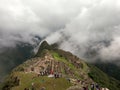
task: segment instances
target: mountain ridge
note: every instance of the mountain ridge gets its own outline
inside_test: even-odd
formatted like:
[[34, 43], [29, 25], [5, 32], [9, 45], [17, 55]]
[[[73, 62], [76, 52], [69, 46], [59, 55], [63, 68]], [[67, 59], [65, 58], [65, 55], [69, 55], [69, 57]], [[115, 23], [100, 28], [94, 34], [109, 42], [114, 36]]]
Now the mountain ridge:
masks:
[[[21, 79], [21, 82], [27, 82], [23, 80], [22, 81], [23, 77], [22, 76], [26, 77], [26, 81], [27, 79], [27, 77], [38, 78], [38, 79], [43, 78], [46, 80], [46, 83], [48, 83], [47, 80], [49, 78], [45, 76], [59, 78], [60, 81], [56, 83], [56, 87], [57, 89], [59, 84], [61, 85], [60, 90], [64, 90], [68, 89], [71, 90], [75, 90], [77, 89], [72, 89], [70, 88], [75, 88], [76, 86], [80, 89], [77, 90], [82, 90], [83, 87], [86, 87], [94, 83], [95, 84], [99, 84], [100, 87], [106, 87], [110, 89], [111, 90], [116, 89], [114, 90], [119, 90], [119, 81], [115, 80], [116, 79], [111, 78], [104, 73], [100, 70], [94, 66], [87, 63], [72, 54], [73, 53], [68, 52], [55, 48], [50, 45], [45, 41], [42, 42], [41, 45], [35, 57], [18, 66], [18, 67], [14, 69], [6, 81], [7, 84], [4, 84], [2, 90], [11, 90], [12, 87], [12, 90], [20, 90], [19, 88], [23, 88], [21, 90], [22, 90], [25, 88], [29, 88], [31, 87], [31, 83], [35, 82], [35, 87], [33, 87], [37, 90], [39, 90], [39, 88], [43, 88], [40, 84], [39, 82], [33, 80], [29, 81], [29, 84], [25, 86], [18, 83]], [[62, 78], [65, 83], [61, 83], [60, 83], [61, 81]], [[65, 79], [67, 78], [68, 81], [71, 81], [69, 84]], [[54, 82], [56, 82], [56, 79], [51, 79], [53, 80], [52, 83]], [[51, 89], [46, 89], [49, 90], [53, 90], [53, 88], [51, 87], [49, 87]], [[46, 85], [42, 85], [46, 88], [48, 88]], [[51, 84], [51, 82], [49, 82], [48, 86]], [[10, 85], [11, 81], [13, 85]], [[28, 80], [30, 79], [32, 78], [28, 78]], [[16, 81], [17, 83], [17, 84], [15, 83]], [[62, 88], [65, 87], [66, 87], [67, 88]], [[80, 84], [83, 83], [85, 84]], [[65, 86], [63, 85], [65, 84]]]

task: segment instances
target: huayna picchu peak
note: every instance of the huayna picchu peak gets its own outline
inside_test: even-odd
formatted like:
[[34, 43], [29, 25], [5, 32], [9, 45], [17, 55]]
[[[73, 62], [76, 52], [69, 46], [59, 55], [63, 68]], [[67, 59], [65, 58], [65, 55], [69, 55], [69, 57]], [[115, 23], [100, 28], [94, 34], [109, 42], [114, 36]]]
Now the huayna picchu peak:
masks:
[[35, 57], [28, 60], [14, 69], [13, 70], [8, 76], [2, 85], [1, 89], [4, 90], [120, 90], [120, 82], [113, 78], [106, 75], [106, 74], [96, 67], [88, 63], [87, 63], [71, 53], [60, 49], [55, 48], [51, 45], [48, 44], [47, 41], [43, 41], [40, 46], [38, 52]]

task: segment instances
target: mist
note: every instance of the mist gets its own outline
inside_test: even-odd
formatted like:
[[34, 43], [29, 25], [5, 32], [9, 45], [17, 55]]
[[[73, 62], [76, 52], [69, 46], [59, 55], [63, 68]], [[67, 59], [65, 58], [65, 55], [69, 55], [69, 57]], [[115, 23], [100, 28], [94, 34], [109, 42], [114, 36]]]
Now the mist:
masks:
[[[32, 51], [30, 48], [30, 52], [34, 51], [39, 45], [38, 43], [41, 41], [46, 40], [51, 44], [57, 43], [59, 46], [59, 48], [64, 50], [69, 51], [81, 58], [82, 58], [89, 62], [95, 62], [99, 60], [103, 62], [112, 62], [118, 65], [120, 64], [120, 29], [120, 1], [118, 0], [10, 0], [12, 1], [6, 0], [0, 0], [0, 53], [1, 55], [6, 52], [6, 48], [17, 48], [21, 42], [24, 47], [23, 43], [32, 46]], [[17, 58], [16, 60], [10, 59], [6, 59], [6, 55], [3, 56], [5, 57], [0, 58], [0, 71], [6, 71], [7, 64], [6, 66], [4, 62], [4, 61], [9, 62], [9, 67], [12, 67], [17, 65], [23, 62], [24, 60], [19, 61], [19, 63], [14, 63], [19, 60]]]
[[81, 58], [85, 59], [90, 62], [95, 62], [96, 60], [100, 60], [104, 62], [109, 62], [120, 63], [119, 59], [120, 57], [120, 51], [119, 53], [120, 45], [120, 20], [120, 15], [119, 17], [120, 11], [120, 7], [118, 6], [120, 3], [119, 1], [108, 0], [104, 0], [100, 1], [94, 0], [97, 1], [89, 5], [89, 7], [85, 6], [81, 8], [81, 10], [76, 17], [75, 17], [67, 24], [66, 25], [64, 29], [62, 29], [58, 32], [56, 32], [47, 37], [46, 40], [51, 44], [56, 42], [59, 43], [59, 48], [69, 51], [70, 51], [75, 54]]

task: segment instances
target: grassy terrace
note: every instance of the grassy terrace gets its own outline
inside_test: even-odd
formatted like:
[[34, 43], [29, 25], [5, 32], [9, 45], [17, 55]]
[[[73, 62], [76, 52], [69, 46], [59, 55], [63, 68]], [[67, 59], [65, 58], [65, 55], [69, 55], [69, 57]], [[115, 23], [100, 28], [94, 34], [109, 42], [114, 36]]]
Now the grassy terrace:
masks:
[[68, 63], [68, 59], [67, 61], [64, 57], [61, 57], [58, 53], [54, 52], [52, 52], [54, 59], [64, 63], [70, 67], [72, 69], [76, 69], [73, 64], [72, 65], [69, 61]]
[[[37, 77], [36, 74], [30, 73], [24, 74], [26, 73], [21, 72], [18, 72], [14, 73], [14, 75], [19, 77], [20, 79], [20, 83], [21, 81], [20, 85], [13, 88], [11, 89], [14, 90], [24, 90], [24, 88], [29, 88], [29, 89], [33, 86], [30, 84], [34, 83], [35, 90], [39, 90], [43, 87], [47, 88], [45, 89], [48, 90], [65, 90], [71, 86], [71, 82], [70, 84], [65, 78], [59, 78], [57, 79], [53, 78], [49, 78], [46, 76]], [[34, 77], [36, 78], [33, 78]]]

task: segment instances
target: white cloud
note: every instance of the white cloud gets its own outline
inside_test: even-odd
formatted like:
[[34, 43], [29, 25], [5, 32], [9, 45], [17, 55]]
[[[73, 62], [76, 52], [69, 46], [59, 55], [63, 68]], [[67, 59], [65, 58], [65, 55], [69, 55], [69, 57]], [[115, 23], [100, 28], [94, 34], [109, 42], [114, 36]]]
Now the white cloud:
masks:
[[[83, 58], [85, 58], [85, 54], [88, 50], [89, 47], [93, 48], [98, 49], [99, 56], [100, 56], [104, 59], [106, 59], [102, 57], [108, 56], [108, 58], [112, 58], [110, 56], [118, 58], [119, 54], [120, 53], [116, 51], [118, 49], [120, 45], [118, 44], [117, 44], [114, 49], [115, 42], [119, 42], [116, 37], [120, 35], [119, 25], [120, 27], [120, 1], [118, 0], [10, 0], [12, 1], [6, 0], [1, 0], [0, 3], [0, 46], [16, 46], [14, 45], [18, 42], [17, 41], [27, 42], [33, 44], [34, 44], [33, 39], [35, 35], [37, 35], [41, 37], [46, 37], [47, 41], [51, 43], [59, 42], [61, 48], [66, 50], [71, 51], [75, 54]], [[114, 54], [115, 51], [116, 53], [117, 56], [111, 55], [110, 50], [112, 53], [112, 49]], [[110, 45], [106, 46], [105, 41], [109, 41]], [[103, 52], [107, 53], [103, 55]]]
[[[120, 15], [119, 17], [120, 11], [120, 7], [118, 3], [120, 2], [119, 0], [113, 1], [115, 0], [102, 0], [102, 1], [91, 3], [91, 5], [89, 5], [85, 6], [85, 5], [81, 7], [81, 11], [79, 11], [77, 15], [73, 18], [72, 18], [71, 22], [67, 23], [64, 29], [61, 30], [62, 33], [65, 33], [63, 34], [70, 37], [68, 38], [63, 38], [63, 42], [60, 44], [60, 48], [70, 51], [79, 56], [83, 58], [87, 58], [86, 57], [85, 55], [87, 51], [88, 53], [88, 48], [91, 48], [89, 47], [96, 49], [96, 51], [99, 55], [100, 58], [102, 58], [102, 60], [112, 61], [117, 59], [120, 58], [119, 56], [119, 52], [115, 50], [118, 50], [120, 45], [118, 44], [114, 44], [114, 42], [117, 43], [119, 43], [119, 40], [117, 40], [115, 32], [116, 33], [117, 33], [119, 37], [120, 33], [119, 29], [120, 21]], [[106, 45], [109, 40], [110, 44], [109, 46], [106, 46]], [[62, 38], [63, 36], [60, 32], [61, 36]], [[116, 54], [112, 54], [115, 53], [116, 51]], [[115, 29], [116, 27], [117, 29], [117, 30]], [[54, 34], [53, 35], [54, 37]], [[114, 58], [111, 58], [112, 57]]]

